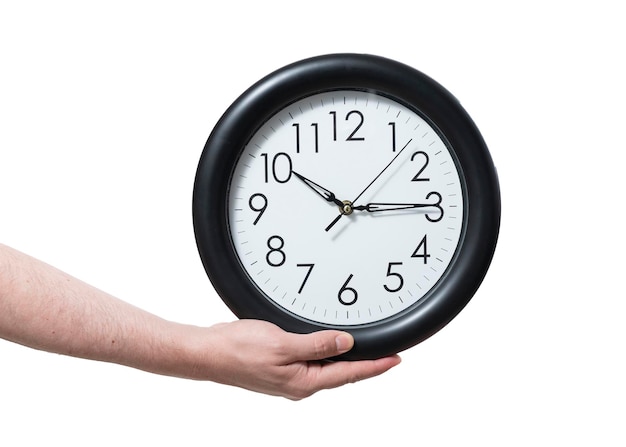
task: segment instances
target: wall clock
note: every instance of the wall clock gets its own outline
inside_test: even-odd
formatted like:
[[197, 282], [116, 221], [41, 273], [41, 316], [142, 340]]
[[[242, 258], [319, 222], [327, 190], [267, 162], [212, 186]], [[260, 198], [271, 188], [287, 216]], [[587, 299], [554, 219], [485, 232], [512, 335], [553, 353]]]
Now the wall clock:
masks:
[[500, 196], [497, 176], [490, 154], [476, 126], [455, 98], [435, 81], [411, 67], [383, 57], [358, 54], [333, 54], [302, 60], [275, 71], [252, 86], [231, 105], [213, 129], [199, 161], [193, 193], [193, 217], [196, 240], [203, 265], [218, 294], [238, 317], [268, 320], [291, 332], [305, 333], [330, 328], [350, 331], [355, 339], [355, 348], [344, 359], [376, 358], [405, 350], [434, 334], [454, 318], [472, 298], [486, 274], [496, 246], [500, 219]]

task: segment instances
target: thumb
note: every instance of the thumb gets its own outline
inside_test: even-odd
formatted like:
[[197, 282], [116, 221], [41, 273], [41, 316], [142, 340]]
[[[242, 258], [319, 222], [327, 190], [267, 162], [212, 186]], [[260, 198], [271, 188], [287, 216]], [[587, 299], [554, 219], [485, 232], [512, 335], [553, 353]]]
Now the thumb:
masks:
[[350, 333], [332, 330], [325, 330], [308, 334], [298, 335], [294, 340], [293, 353], [300, 358], [296, 360], [320, 360], [339, 355], [349, 351], [354, 345], [354, 338]]

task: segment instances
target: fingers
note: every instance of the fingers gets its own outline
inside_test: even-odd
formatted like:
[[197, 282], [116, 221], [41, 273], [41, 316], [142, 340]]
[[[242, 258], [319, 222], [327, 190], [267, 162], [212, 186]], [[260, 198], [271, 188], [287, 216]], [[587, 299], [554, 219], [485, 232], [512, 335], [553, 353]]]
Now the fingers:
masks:
[[395, 355], [374, 360], [350, 361], [344, 361], [318, 364], [314, 363], [310, 364], [305, 376], [301, 377], [298, 383], [287, 397], [293, 400], [299, 400], [310, 396], [321, 390], [339, 387], [347, 384], [356, 382], [377, 376], [387, 371], [400, 363], [401, 359], [398, 355]]
[[398, 355], [394, 355], [374, 360], [350, 361], [345, 361], [325, 364], [321, 366], [316, 378], [319, 389], [325, 389], [332, 388], [347, 384], [356, 382], [377, 376], [387, 371], [400, 363], [401, 359]]
[[291, 334], [288, 350], [292, 358], [289, 360], [296, 361], [301, 361], [320, 360], [336, 356], [344, 353], [350, 350], [354, 345], [354, 340], [351, 334], [345, 332], [330, 330], [325, 330], [307, 334]]

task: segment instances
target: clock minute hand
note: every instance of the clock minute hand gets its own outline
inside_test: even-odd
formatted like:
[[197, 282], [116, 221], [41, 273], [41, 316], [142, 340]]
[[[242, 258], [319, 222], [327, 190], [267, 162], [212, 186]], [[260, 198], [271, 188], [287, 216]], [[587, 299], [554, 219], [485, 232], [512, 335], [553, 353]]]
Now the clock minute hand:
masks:
[[379, 203], [373, 202], [366, 205], [353, 206], [354, 211], [355, 210], [371, 212], [379, 212], [401, 210], [411, 209], [418, 208], [437, 207], [437, 204], [413, 203]]
[[292, 170], [292, 173], [319, 195], [327, 201], [335, 204], [341, 207], [344, 205], [339, 199], [337, 199], [334, 193], [318, 184], [296, 172]]

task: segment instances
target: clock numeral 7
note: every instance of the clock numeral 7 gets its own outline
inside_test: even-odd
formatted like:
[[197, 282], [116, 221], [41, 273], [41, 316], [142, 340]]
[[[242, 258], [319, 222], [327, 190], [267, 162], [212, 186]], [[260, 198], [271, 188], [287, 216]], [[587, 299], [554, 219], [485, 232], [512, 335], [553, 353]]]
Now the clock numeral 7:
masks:
[[297, 292], [299, 295], [302, 291], [305, 285], [308, 280], [315, 265], [316, 264], [306, 264], [302, 263], [304, 264], [296, 264], [297, 267], [305, 267], [309, 268], [300, 287]]

